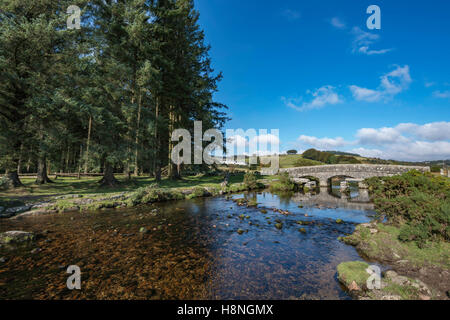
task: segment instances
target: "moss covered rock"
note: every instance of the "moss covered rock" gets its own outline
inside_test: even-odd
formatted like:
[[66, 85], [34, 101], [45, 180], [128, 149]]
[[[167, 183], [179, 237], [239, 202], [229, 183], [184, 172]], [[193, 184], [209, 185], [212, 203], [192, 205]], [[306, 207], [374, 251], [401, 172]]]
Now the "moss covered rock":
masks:
[[0, 233], [0, 243], [3, 244], [15, 244], [29, 242], [35, 240], [35, 236], [33, 233], [21, 231], [6, 231], [8, 232]]
[[[341, 283], [350, 291], [354, 291], [362, 288], [366, 285], [367, 281], [370, 275], [366, 270], [370, 267], [367, 263], [360, 261], [354, 261], [352, 262], [346, 262], [342, 263], [337, 267], [338, 273], [338, 278]], [[355, 287], [355, 283], [356, 284], [358, 288]]]

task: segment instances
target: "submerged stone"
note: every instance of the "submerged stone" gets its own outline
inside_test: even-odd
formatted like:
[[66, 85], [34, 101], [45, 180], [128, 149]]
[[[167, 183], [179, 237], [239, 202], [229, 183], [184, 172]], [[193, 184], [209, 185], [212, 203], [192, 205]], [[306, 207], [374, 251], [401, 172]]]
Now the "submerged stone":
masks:
[[141, 227], [139, 232], [143, 234], [145, 234], [149, 233], [148, 229], [144, 227]]
[[8, 244], [21, 243], [32, 241], [36, 238], [34, 234], [30, 232], [18, 231], [6, 231], [8, 232], [0, 233], [0, 243], [4, 244]]

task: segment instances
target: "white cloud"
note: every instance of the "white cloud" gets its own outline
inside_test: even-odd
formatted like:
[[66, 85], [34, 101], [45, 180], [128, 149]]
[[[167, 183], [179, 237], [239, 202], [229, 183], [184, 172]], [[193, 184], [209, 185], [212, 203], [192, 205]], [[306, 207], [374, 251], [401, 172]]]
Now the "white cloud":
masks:
[[255, 135], [251, 134], [246, 136], [239, 134], [227, 137], [227, 156], [240, 155], [258, 155], [262, 156], [266, 155], [279, 154], [279, 147], [281, 142], [278, 136], [273, 134], [265, 134]]
[[359, 87], [355, 85], [352, 85], [349, 87], [351, 91], [354, 98], [359, 101], [375, 102], [378, 101], [382, 98], [382, 92], [365, 88]]
[[346, 24], [341, 19], [337, 17], [333, 17], [330, 21], [331, 25], [334, 27], [338, 29], [344, 29], [346, 28]]
[[368, 46], [363, 46], [359, 48], [358, 52], [368, 55], [375, 55], [384, 54], [388, 52], [392, 51], [392, 49], [388, 49], [374, 50], [370, 50]]
[[435, 91], [434, 93], [433, 91], [433, 96], [437, 98], [448, 99], [450, 98], [450, 91], [445, 91], [443, 92], [439, 91]]
[[376, 149], [368, 149], [361, 147], [360, 148], [356, 148], [349, 151], [352, 153], [358, 154], [365, 157], [374, 158], [378, 158], [383, 157], [383, 151]]
[[253, 141], [259, 144], [266, 144], [271, 145], [280, 144], [280, 140], [276, 135], [270, 134], [264, 134], [266, 135], [261, 135], [257, 136], [252, 139]]
[[380, 77], [380, 83], [379, 88], [375, 90], [352, 85], [349, 87], [351, 91], [354, 98], [359, 101], [374, 102], [379, 101], [383, 99], [389, 99], [400, 93], [408, 88], [412, 81], [410, 74], [410, 70], [408, 64], [402, 67], [398, 66], [392, 71]]
[[410, 70], [408, 64], [403, 67], [397, 66], [397, 68], [389, 73], [381, 77], [381, 85], [384, 89], [387, 94], [394, 95], [399, 93], [408, 88], [412, 80], [410, 74]]
[[430, 124], [420, 125], [409, 123], [400, 124], [395, 128], [400, 132], [405, 133], [409, 133], [422, 139], [433, 141], [441, 141], [450, 140], [450, 122], [435, 122]]
[[399, 131], [394, 128], [383, 128], [379, 129], [367, 128], [363, 128], [358, 131], [356, 135], [358, 139], [358, 144], [365, 145], [383, 145], [396, 143], [401, 142], [406, 142], [407, 139], [403, 137]]
[[398, 159], [403, 159], [412, 161], [423, 160], [433, 160], [450, 159], [450, 142], [444, 141], [429, 142], [427, 141], [412, 141], [405, 144], [399, 144], [392, 148], [388, 149], [385, 153], [387, 158]]
[[356, 146], [350, 152], [359, 154], [363, 156], [399, 160], [414, 161], [439, 160], [450, 159], [450, 122], [435, 122], [422, 125], [411, 123], [401, 123], [394, 127], [374, 128], [362, 128], [356, 132], [356, 139], [353, 141], [346, 141], [342, 138], [319, 138], [308, 136], [300, 136], [299, 141], [319, 149], [325, 150], [338, 149], [348, 146]]
[[367, 32], [358, 27], [353, 27], [351, 32], [354, 36], [352, 44], [352, 53], [360, 53], [368, 55], [377, 55], [384, 54], [388, 52], [392, 51], [392, 49], [371, 50], [370, 47], [381, 38], [378, 34], [376, 34]]
[[411, 141], [410, 143], [398, 144], [385, 148], [384, 150], [360, 148], [354, 149], [352, 151], [363, 156], [406, 161], [426, 161], [450, 159], [450, 143], [443, 141], [436, 142], [416, 141]]
[[333, 105], [338, 104], [343, 102], [338, 95], [335, 90], [334, 86], [324, 86], [313, 92], [309, 91], [306, 92], [314, 97], [310, 102], [305, 102], [299, 106], [297, 102], [299, 99], [288, 99], [282, 96], [282, 100], [283, 100], [287, 106], [298, 111], [304, 111], [314, 109], [318, 109], [323, 107], [327, 105]]
[[323, 150], [334, 148], [342, 147], [349, 144], [349, 143], [344, 140], [344, 139], [340, 137], [334, 138], [320, 138], [309, 136], [301, 135], [298, 139], [301, 143]]

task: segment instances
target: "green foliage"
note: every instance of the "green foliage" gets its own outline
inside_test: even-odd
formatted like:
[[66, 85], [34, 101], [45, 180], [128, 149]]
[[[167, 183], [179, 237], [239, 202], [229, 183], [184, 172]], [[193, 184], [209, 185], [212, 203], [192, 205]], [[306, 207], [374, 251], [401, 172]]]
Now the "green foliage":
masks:
[[346, 262], [339, 264], [337, 268], [338, 272], [338, 277], [341, 282], [348, 287], [354, 280], [361, 289], [366, 284], [370, 274], [366, 271], [369, 266], [367, 263], [360, 261], [354, 261], [352, 262]]
[[379, 215], [386, 215], [391, 223], [400, 227], [400, 232], [399, 239], [403, 241], [416, 241], [418, 245], [423, 246], [430, 240], [450, 240], [450, 180], [444, 177], [436, 176], [429, 174], [423, 174], [417, 171], [412, 171], [399, 176], [367, 179], [366, 181], [372, 194], [376, 209]]
[[303, 158], [302, 155], [280, 155], [279, 160], [280, 168], [289, 168], [301, 166], [312, 166], [323, 165], [324, 163], [317, 161]]
[[287, 153], [289, 155], [295, 155], [299, 152], [296, 150], [288, 150]]
[[0, 190], [3, 190], [8, 188], [8, 179], [7, 181], [6, 177], [2, 176], [1, 178], [0, 176]]
[[333, 152], [324, 152], [313, 149], [309, 149], [303, 153], [303, 157], [307, 159], [318, 161], [328, 164], [357, 164], [362, 162], [360, 161], [353, 156], [347, 154], [339, 155]]
[[297, 167], [315, 166], [320, 165], [318, 164], [322, 164], [321, 163], [315, 160], [307, 159], [303, 158], [299, 158], [295, 163], [294, 166]]
[[257, 189], [258, 187], [258, 181], [257, 183], [258, 178], [256, 173], [251, 171], [248, 171], [244, 176], [244, 184], [247, 188], [249, 190]]
[[[363, 225], [358, 225], [352, 235], [342, 238], [345, 243], [351, 245], [356, 246], [360, 249], [362, 254], [371, 260], [385, 261], [400, 260], [408, 260], [415, 268], [419, 269], [427, 265], [446, 269], [450, 269], [450, 242], [441, 241], [427, 242], [425, 247], [419, 247], [416, 241], [411, 241], [406, 242], [398, 240], [402, 230], [396, 226], [379, 223], [368, 227]], [[373, 234], [370, 229], [376, 229], [379, 231]]]
[[202, 197], [206, 195], [208, 193], [206, 189], [205, 188], [197, 187], [193, 189], [192, 196], [195, 197]]
[[431, 172], [436, 173], [440, 173], [440, 171], [442, 167], [441, 166], [433, 165], [435, 166], [431, 166]]
[[270, 185], [270, 190], [273, 191], [282, 191], [280, 192], [294, 191], [295, 189], [295, 183], [291, 181], [288, 172], [283, 172], [285, 173], [282, 173], [277, 176], [277, 180], [273, 181]]
[[[213, 71], [209, 54], [210, 47], [205, 43], [204, 34], [199, 25], [199, 14], [194, 8], [194, 2], [189, 0], [145, 1], [132, 1], [43, 0], [35, 1], [11, 0], [0, 2], [0, 107], [0, 172], [29, 168], [29, 172], [45, 173], [48, 162], [52, 172], [100, 172], [104, 174], [103, 183], [112, 186], [117, 183], [112, 172], [134, 173], [153, 172], [158, 181], [164, 168], [169, 168], [168, 175], [173, 177], [173, 166], [169, 165], [169, 155], [173, 146], [170, 140], [173, 128], [191, 128], [194, 121], [202, 121], [204, 130], [222, 127], [227, 119], [222, 110], [227, 107], [214, 101], [213, 95], [222, 76]], [[82, 9], [81, 29], [66, 31], [67, 9], [71, 5], [77, 5]]]
[[362, 162], [352, 156], [338, 156], [337, 159], [337, 163], [340, 164], [359, 164]]

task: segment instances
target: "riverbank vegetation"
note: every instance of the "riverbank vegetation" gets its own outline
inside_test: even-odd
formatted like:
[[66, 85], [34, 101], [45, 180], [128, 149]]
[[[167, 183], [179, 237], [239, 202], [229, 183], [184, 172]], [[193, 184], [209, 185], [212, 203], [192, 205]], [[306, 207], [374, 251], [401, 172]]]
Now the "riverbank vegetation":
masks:
[[[75, 202], [87, 202], [86, 199], [92, 199], [100, 205], [113, 200], [119, 195], [121, 199], [132, 199], [126, 203], [132, 205], [140, 204], [145, 196], [148, 203], [154, 200], [164, 201], [163, 200], [191, 198], [202, 195], [204, 190], [209, 190], [212, 194], [238, 192], [263, 188], [274, 177], [261, 176], [251, 173], [241, 173], [229, 174], [224, 173], [213, 175], [202, 174], [184, 177], [179, 180], [164, 178], [158, 183], [155, 178], [137, 177], [130, 180], [124, 175], [116, 176], [120, 183], [114, 188], [103, 188], [99, 186], [97, 178], [84, 178], [80, 180], [73, 178], [58, 178], [54, 183], [45, 185], [36, 185], [31, 178], [23, 179], [23, 187], [4, 191], [0, 195], [0, 206], [4, 208], [22, 206], [26, 203], [34, 203], [44, 201], [51, 201], [60, 203], [57, 207], [62, 208], [72, 207], [68, 204]], [[224, 186], [224, 176], [227, 176], [228, 183]], [[76, 199], [69, 199], [76, 194]], [[182, 198], [180, 192], [185, 192]]]
[[[450, 205], [450, 179], [442, 177], [412, 171], [399, 176], [366, 179], [378, 215], [377, 220], [370, 223], [357, 226], [353, 234], [340, 239], [346, 243], [355, 246], [362, 256], [370, 260], [388, 265], [398, 272], [415, 278], [397, 284], [386, 276], [386, 288], [391, 289], [396, 292], [396, 296], [405, 299], [429, 299], [433, 298], [444, 299], [449, 294], [448, 289], [450, 285], [450, 243], [449, 239]], [[423, 281], [430, 287], [430, 291], [425, 294], [416, 289], [418, 281]], [[345, 265], [338, 269], [338, 273], [347, 273]], [[351, 290], [347, 281], [342, 282]], [[363, 291], [356, 290], [363, 295]], [[372, 298], [381, 298], [377, 296]]]
[[450, 241], [450, 179], [443, 177], [412, 171], [399, 176], [380, 178], [373, 178], [366, 180], [373, 198], [376, 209], [379, 215], [387, 217], [389, 224], [393, 225], [400, 228], [399, 240], [405, 242], [414, 241], [420, 246], [425, 246], [427, 241]]
[[269, 187], [271, 192], [285, 192], [294, 191], [296, 187], [295, 183], [291, 180], [288, 173], [284, 172], [285, 173], [278, 174], [274, 180], [270, 183], [270, 187]]

